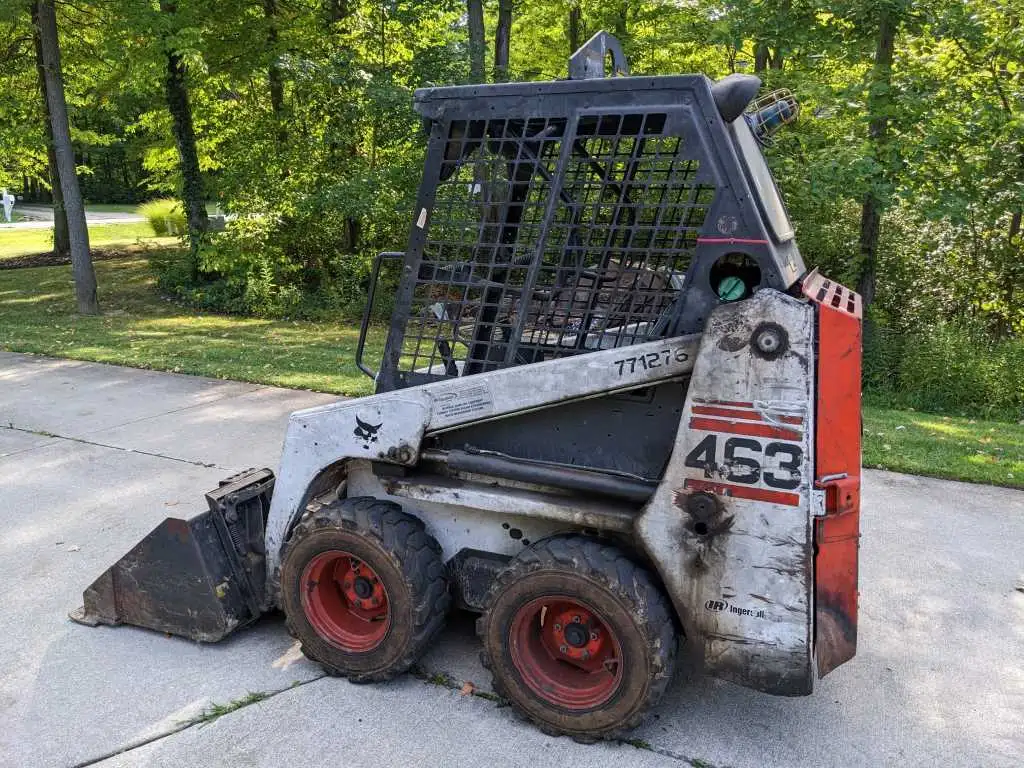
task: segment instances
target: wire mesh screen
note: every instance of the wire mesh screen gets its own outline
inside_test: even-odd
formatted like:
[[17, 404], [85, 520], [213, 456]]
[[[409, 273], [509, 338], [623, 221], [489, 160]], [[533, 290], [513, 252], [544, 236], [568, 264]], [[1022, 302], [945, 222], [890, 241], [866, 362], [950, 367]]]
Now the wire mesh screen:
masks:
[[696, 181], [699, 161], [695, 148], [686, 147], [681, 136], [667, 134], [665, 113], [584, 115], [574, 123], [563, 118], [508, 119], [452, 121], [402, 345], [399, 369], [428, 377], [466, 375], [496, 368], [649, 341], [664, 335], [715, 189]]

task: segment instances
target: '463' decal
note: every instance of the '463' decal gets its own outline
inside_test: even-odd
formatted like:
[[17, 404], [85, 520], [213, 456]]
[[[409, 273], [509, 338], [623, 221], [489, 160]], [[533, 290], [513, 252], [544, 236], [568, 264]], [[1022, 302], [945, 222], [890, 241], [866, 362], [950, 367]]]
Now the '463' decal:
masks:
[[751, 437], [726, 437], [716, 434], [708, 434], [686, 455], [685, 466], [703, 470], [706, 476], [715, 476], [729, 482], [754, 485], [762, 484], [775, 489], [792, 490], [800, 486], [803, 451], [800, 445], [790, 442], [766, 441]]

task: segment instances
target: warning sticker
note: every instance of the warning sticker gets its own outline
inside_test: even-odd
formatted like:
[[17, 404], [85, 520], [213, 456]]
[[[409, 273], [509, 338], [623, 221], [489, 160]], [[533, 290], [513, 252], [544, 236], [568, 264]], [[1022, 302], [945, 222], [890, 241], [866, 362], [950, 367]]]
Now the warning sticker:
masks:
[[434, 400], [434, 415], [443, 421], [457, 421], [483, 417], [489, 415], [493, 409], [493, 399], [490, 391], [486, 384], [482, 383], [441, 390], [435, 393]]

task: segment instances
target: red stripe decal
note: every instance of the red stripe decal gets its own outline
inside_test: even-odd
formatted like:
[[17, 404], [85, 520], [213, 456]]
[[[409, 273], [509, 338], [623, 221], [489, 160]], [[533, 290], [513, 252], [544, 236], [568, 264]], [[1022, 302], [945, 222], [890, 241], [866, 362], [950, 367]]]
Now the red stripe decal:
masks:
[[768, 437], [782, 440], [801, 441], [802, 435], [795, 431], [763, 424], [733, 422], [707, 418], [696, 417], [690, 419], [689, 428], [718, 432], [724, 432], [762, 437]]
[[[758, 412], [751, 410], [740, 410], [721, 407], [695, 405], [691, 408], [693, 413], [698, 414], [728, 418], [735, 418], [759, 421], [765, 421], [765, 418]], [[800, 417], [786, 416], [780, 416], [777, 420], [787, 424], [802, 425], [804, 420]]]
[[742, 499], [761, 501], [791, 506], [798, 506], [801, 498], [798, 494], [756, 488], [696, 479], [687, 479], [683, 485], [687, 490], [701, 491], [723, 496]]

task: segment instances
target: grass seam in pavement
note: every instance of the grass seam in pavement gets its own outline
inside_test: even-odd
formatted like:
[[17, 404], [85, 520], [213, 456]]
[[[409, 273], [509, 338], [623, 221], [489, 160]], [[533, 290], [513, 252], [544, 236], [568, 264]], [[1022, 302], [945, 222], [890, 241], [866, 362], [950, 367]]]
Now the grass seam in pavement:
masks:
[[[321, 674], [308, 680], [296, 681], [284, 688], [271, 691], [250, 692], [240, 699], [233, 700], [227, 705], [212, 704], [195, 717], [181, 721], [171, 730], [123, 745], [102, 755], [73, 764], [70, 768], [87, 768], [193, 728], [206, 725], [232, 713], [290, 691], [326, 678], [328, 674]], [[664, 748], [655, 747], [643, 739], [612, 739], [606, 742], [648, 751], [675, 760], [695, 768], [727, 768], [699, 758], [692, 758]], [[446, 672], [430, 673], [417, 665], [410, 670], [411, 675], [427, 684], [461, 692], [462, 688]], [[509, 706], [504, 700], [488, 692], [479, 692], [474, 689], [468, 696], [489, 701], [499, 707]]]
[[228, 704], [220, 704], [213, 702], [198, 715], [190, 720], [183, 721], [183, 724], [197, 724], [201, 727], [213, 722], [230, 713], [267, 699], [271, 696], [271, 692], [261, 691], [250, 691], [244, 696], [238, 699], [231, 700]]
[[[216, 464], [181, 458], [153, 452], [107, 444], [82, 438], [62, 435], [46, 431], [14, 426], [12, 422], [6, 425], [0, 425], [0, 428], [27, 434], [63, 440], [130, 453], [169, 460], [205, 468], [216, 468], [231, 472], [230, 468], [220, 466]], [[31, 446], [7, 455], [9, 456], [37, 449], [42, 446]]]
[[[255, 694], [251, 693], [242, 699], [232, 702], [225, 711], [211, 717], [206, 709], [199, 717], [179, 722], [174, 728], [162, 733], [143, 739], [131, 742], [94, 758], [90, 758], [74, 764], [69, 768], [86, 768], [177, 734], [194, 727], [202, 725], [230, 713], [317, 681], [328, 675], [322, 674], [308, 680], [296, 681], [285, 688]], [[219, 706], [214, 703], [213, 707]]]

